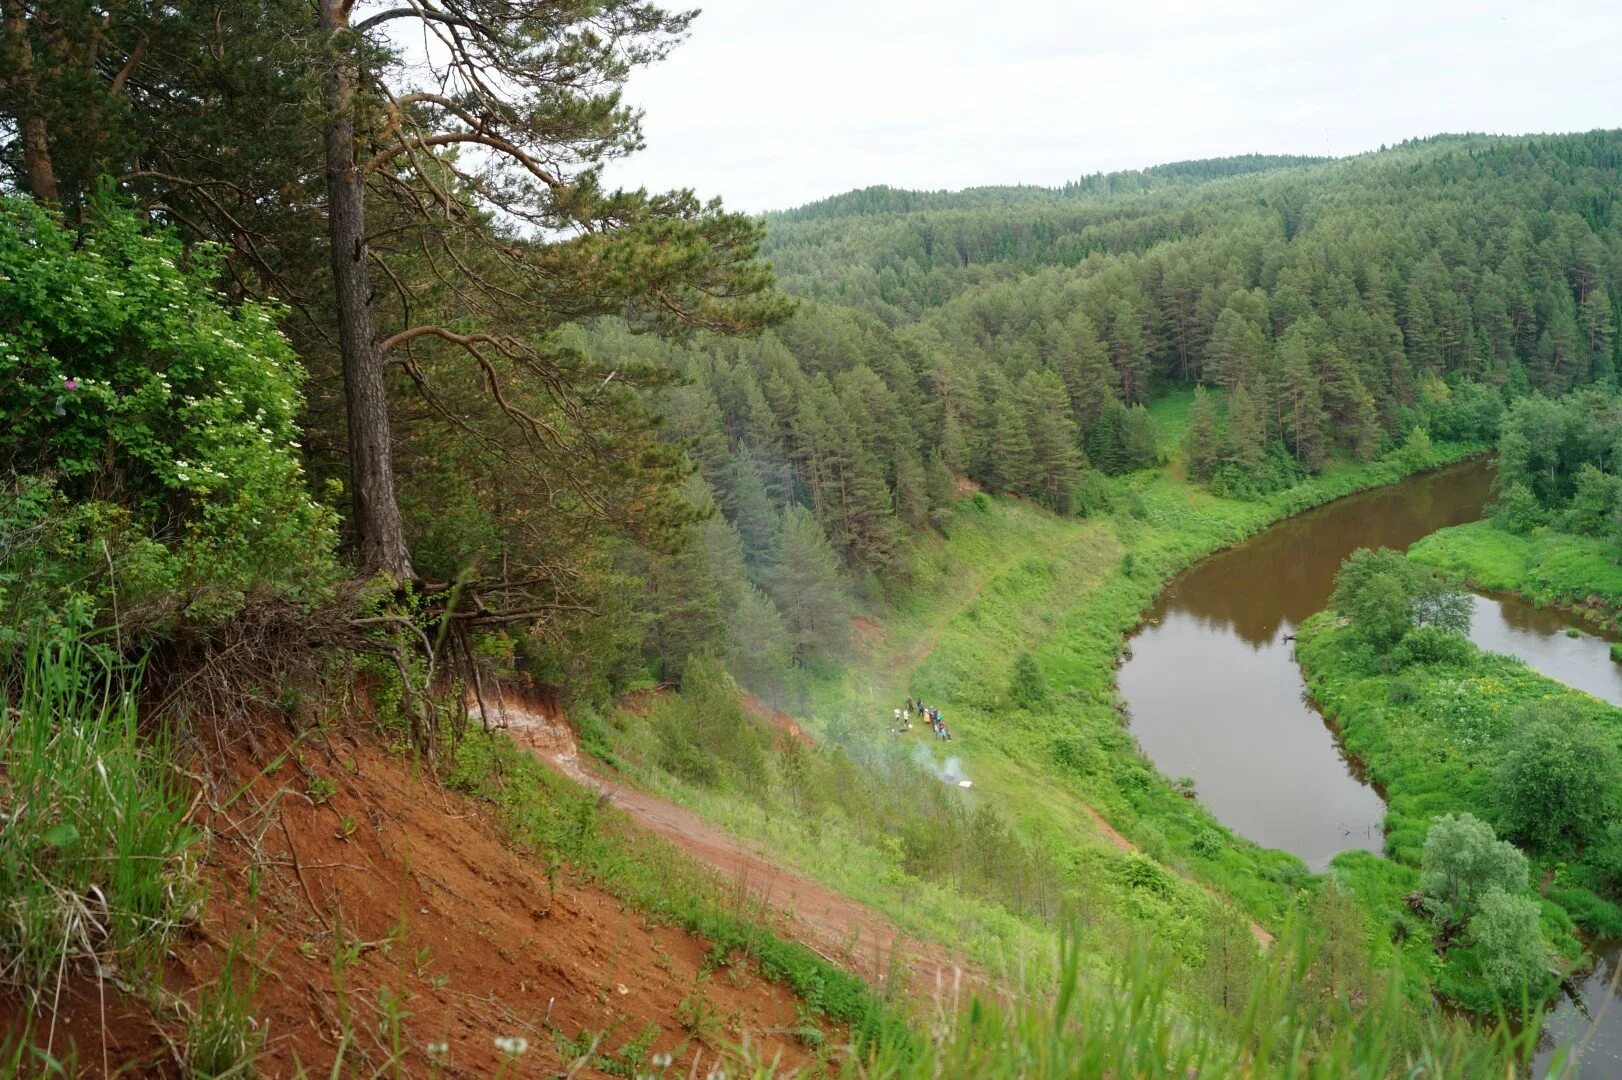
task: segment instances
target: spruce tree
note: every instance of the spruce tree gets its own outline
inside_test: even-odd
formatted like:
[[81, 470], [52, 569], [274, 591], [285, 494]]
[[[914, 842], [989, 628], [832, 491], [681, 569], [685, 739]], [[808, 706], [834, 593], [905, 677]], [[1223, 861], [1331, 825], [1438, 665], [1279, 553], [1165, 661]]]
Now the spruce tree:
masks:
[[1207, 480], [1221, 461], [1222, 449], [1217, 423], [1216, 407], [1203, 386], [1198, 386], [1196, 390], [1190, 417], [1190, 423], [1184, 437], [1183, 448], [1187, 463], [1188, 475], [1197, 480]]

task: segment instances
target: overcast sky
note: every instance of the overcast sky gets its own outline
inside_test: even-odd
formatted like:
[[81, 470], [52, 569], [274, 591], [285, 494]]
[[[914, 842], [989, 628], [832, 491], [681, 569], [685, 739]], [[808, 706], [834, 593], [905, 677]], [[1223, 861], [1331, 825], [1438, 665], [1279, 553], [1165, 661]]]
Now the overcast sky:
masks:
[[1512, 133], [1622, 127], [1622, 0], [1341, 0], [1295, 3], [1247, 0], [706, 0], [691, 36], [668, 60], [633, 77], [628, 96], [646, 111], [647, 150], [613, 169], [614, 183], [662, 188], [689, 186], [749, 211], [783, 208], [876, 182], [926, 190], [1004, 183], [1056, 184], [1088, 173], [1248, 151], [1346, 155], [1412, 136], [1465, 130]]

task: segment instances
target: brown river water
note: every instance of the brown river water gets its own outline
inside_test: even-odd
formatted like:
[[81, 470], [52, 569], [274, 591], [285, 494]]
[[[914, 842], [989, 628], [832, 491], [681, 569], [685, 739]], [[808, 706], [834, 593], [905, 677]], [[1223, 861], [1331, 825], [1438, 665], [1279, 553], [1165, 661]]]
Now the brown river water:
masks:
[[[1492, 464], [1480, 459], [1345, 498], [1279, 523], [1255, 537], [1196, 565], [1169, 584], [1131, 642], [1132, 655], [1119, 672], [1119, 687], [1128, 705], [1132, 732], [1163, 775], [1192, 777], [1201, 800], [1223, 823], [1260, 844], [1291, 852], [1319, 871], [1339, 852], [1356, 848], [1380, 852], [1384, 805], [1380, 794], [1341, 750], [1331, 725], [1314, 709], [1294, 658], [1292, 635], [1303, 620], [1326, 607], [1335, 574], [1344, 558], [1360, 547], [1404, 549], [1431, 531], [1480, 519], [1491, 494]], [[1609, 645], [1573, 614], [1531, 606], [1511, 596], [1477, 594], [1471, 638], [1484, 648], [1521, 657], [1532, 669], [1622, 706], [1622, 667], [1609, 659]], [[1579, 1076], [1622, 1077], [1622, 1002], [1613, 1002], [1589, 1039]], [[1545, 1028], [1547, 1045], [1582, 1038], [1590, 1027], [1580, 1003], [1567, 1000], [1552, 1011]], [[1595, 943], [1599, 961], [1580, 995], [1597, 1012], [1622, 953], [1615, 943]], [[1547, 1052], [1533, 1066], [1541, 1073]]]

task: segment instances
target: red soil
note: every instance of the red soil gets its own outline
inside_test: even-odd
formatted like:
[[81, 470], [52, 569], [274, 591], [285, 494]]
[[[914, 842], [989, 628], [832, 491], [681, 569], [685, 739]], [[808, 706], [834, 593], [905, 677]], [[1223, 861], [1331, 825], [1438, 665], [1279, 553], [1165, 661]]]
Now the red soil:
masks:
[[[252, 940], [247, 952], [260, 975], [251, 1010], [269, 1032], [259, 1074], [287, 1077], [301, 1064], [313, 1075], [328, 1075], [347, 1027], [347, 1075], [369, 1075], [392, 1060], [391, 1038], [379, 999], [386, 992], [402, 999], [401, 1075], [430, 1073], [429, 1043], [449, 1044], [439, 1066], [444, 1076], [491, 1075], [503, 1061], [493, 1039], [521, 1035], [530, 1047], [504, 1075], [601, 1075], [558, 1048], [552, 1030], [577, 1039], [599, 1037], [598, 1053], [612, 1054], [653, 1024], [660, 1029], [652, 1050], [675, 1055], [671, 1076], [703, 1075], [717, 1056], [713, 1045], [688, 1038], [679, 1019], [682, 1002], [697, 991], [720, 1020], [723, 1030], [708, 1037], [734, 1046], [747, 1030], [751, 1047], [792, 1067], [808, 1059], [790, 1033], [798, 1020], [794, 995], [735, 964], [701, 977], [709, 946], [676, 928], [653, 925], [606, 892], [560, 871], [554, 888], [540, 862], [508, 847], [479, 807], [421, 776], [408, 758], [388, 753], [368, 739], [305, 740], [279, 767], [268, 768], [291, 741], [283, 735], [266, 745], [230, 747], [206, 801], [221, 807], [246, 784], [243, 795], [225, 809], [200, 814], [212, 833], [203, 872], [209, 896], [201, 922], [175, 946], [165, 972], [168, 988], [190, 1005], [219, 976], [228, 941]], [[150, 1009], [80, 976], [65, 982], [52, 1040], [58, 1053], [72, 1043], [87, 1074], [152, 1075], [182, 1075], [185, 1009]], [[0, 994], [0, 1033], [18, 1030], [17, 1004]], [[337, 793], [319, 805], [305, 794], [316, 776], [335, 782]], [[339, 976], [333, 970], [340, 937], [356, 955]], [[42, 1044], [52, 1023], [46, 1016], [35, 1025]]]

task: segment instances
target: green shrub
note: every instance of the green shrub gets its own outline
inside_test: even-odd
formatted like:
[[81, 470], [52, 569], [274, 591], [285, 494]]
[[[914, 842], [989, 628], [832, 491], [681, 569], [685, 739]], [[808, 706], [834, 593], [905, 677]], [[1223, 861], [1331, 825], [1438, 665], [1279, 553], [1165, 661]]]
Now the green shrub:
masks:
[[1008, 692], [1010, 701], [1018, 708], [1035, 709], [1041, 706], [1046, 698], [1046, 685], [1035, 659], [1027, 652], [1022, 652], [1015, 661], [1011, 672]]
[[1513, 893], [1524, 891], [1529, 883], [1527, 858], [1511, 844], [1497, 838], [1491, 825], [1467, 813], [1442, 816], [1432, 823], [1425, 840], [1419, 886], [1426, 899], [1426, 911], [1445, 924], [1459, 925], [1473, 918], [1486, 894], [1495, 891]]
[[1501, 1000], [1518, 1004], [1523, 994], [1546, 979], [1547, 952], [1540, 926], [1540, 910], [1537, 901], [1528, 897], [1512, 895], [1502, 890], [1492, 890], [1482, 898], [1479, 911], [1470, 921], [1469, 926], [1486, 980]]
[[1477, 652], [1475, 646], [1461, 634], [1435, 626], [1418, 626], [1407, 632], [1390, 655], [1390, 666], [1398, 669], [1414, 665], [1461, 665], [1470, 663]]
[[1419, 688], [1413, 679], [1406, 676], [1397, 676], [1391, 680], [1387, 688], [1387, 702], [1392, 705], [1403, 705], [1412, 703], [1418, 698]]
[[[1466, 590], [1394, 551], [1383, 549], [1359, 549], [1349, 556], [1336, 575], [1330, 607], [1351, 619], [1353, 632], [1363, 642], [1378, 649], [1391, 648], [1418, 626], [1462, 635], [1468, 633], [1474, 604]], [[1433, 633], [1418, 641], [1417, 648], [1449, 649], [1448, 644]]]
[[1494, 509], [1494, 518], [1511, 532], [1524, 534], [1548, 524], [1549, 516], [1548, 511], [1527, 486], [1517, 483], [1509, 486], [1501, 495]]
[[30, 625], [62, 622], [65, 612], [108, 622], [115, 598], [125, 638], [184, 619], [211, 621], [229, 616], [252, 594], [304, 595], [326, 578], [335, 541], [334, 516], [309, 498], [298, 455], [301, 370], [276, 328], [277, 311], [258, 304], [227, 308], [211, 289], [220, 263], [214, 248], [184, 250], [176, 238], [149, 230], [134, 214], [106, 205], [96, 207], [82, 230], [70, 230], [26, 199], [0, 200], [0, 417], [0, 454], [12, 472], [0, 486], [0, 547], [8, 553], [0, 577], [0, 643], [17, 643]]
[[1612, 739], [1573, 705], [1562, 703], [1535, 703], [1522, 707], [1513, 718], [1514, 733], [1495, 778], [1499, 814], [1509, 834], [1543, 851], [1559, 850], [1587, 841], [1607, 822], [1613, 801], [1610, 789], [1617, 765], [1617, 751]]

